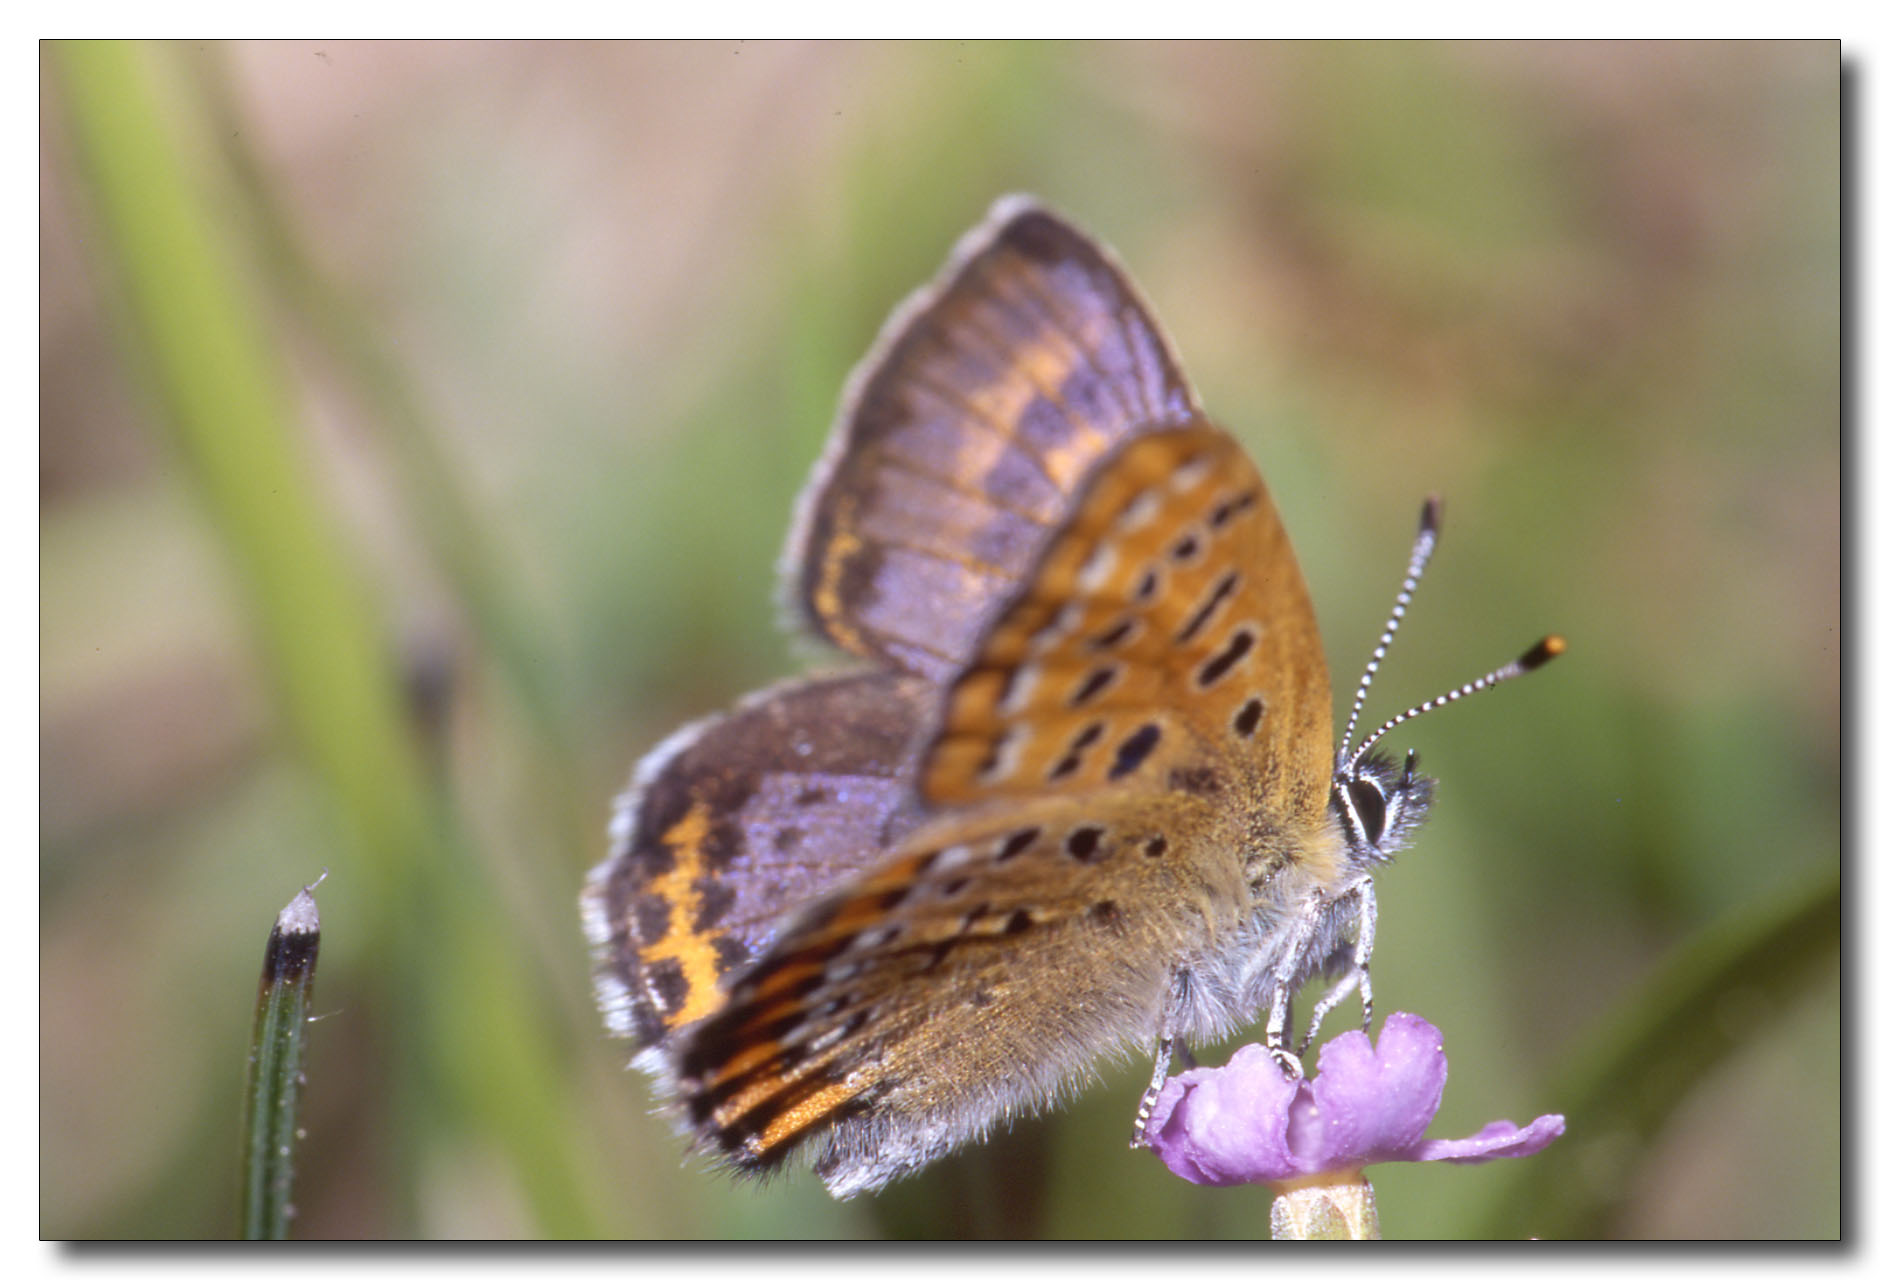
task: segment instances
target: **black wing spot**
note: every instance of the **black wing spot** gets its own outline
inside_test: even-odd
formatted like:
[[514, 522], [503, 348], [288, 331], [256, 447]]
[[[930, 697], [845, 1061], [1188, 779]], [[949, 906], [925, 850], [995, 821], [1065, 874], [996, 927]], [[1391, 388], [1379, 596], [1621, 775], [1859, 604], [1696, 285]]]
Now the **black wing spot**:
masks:
[[1140, 727], [1119, 745], [1108, 778], [1113, 782], [1132, 773], [1143, 764], [1159, 741], [1161, 731], [1158, 725], [1152, 722]]
[[1252, 632], [1244, 626], [1235, 630], [1226, 646], [1207, 660], [1197, 675], [1197, 688], [1204, 690], [1210, 688], [1223, 678], [1253, 649], [1255, 640]]
[[1207, 625], [1227, 598], [1238, 588], [1241, 579], [1238, 570], [1230, 568], [1217, 581], [1209, 596], [1176, 634], [1175, 639], [1178, 644], [1185, 644], [1194, 639]]
[[1080, 826], [1072, 831], [1067, 837], [1065, 843], [1066, 852], [1079, 861], [1088, 863], [1099, 859], [1103, 852], [1101, 844], [1106, 829], [1099, 826]]
[[1232, 722], [1235, 733], [1244, 738], [1251, 738], [1257, 730], [1264, 711], [1263, 698], [1256, 696], [1248, 699], [1236, 714]]
[[1087, 725], [1073, 740], [1062, 757], [1055, 764], [1047, 776], [1050, 781], [1058, 781], [1075, 773], [1082, 764], [1084, 752], [1102, 737], [1107, 728], [1105, 721], [1099, 720]]
[[1042, 833], [1040, 828], [1034, 826], [1025, 828], [1013, 833], [1002, 842], [995, 854], [994, 862], [1003, 862], [1016, 857], [1037, 840]]
[[1139, 626], [1138, 619], [1133, 616], [1127, 616], [1091, 639], [1087, 644], [1087, 650], [1092, 653], [1108, 651], [1117, 648], [1134, 635]]
[[1236, 516], [1252, 508], [1256, 502], [1256, 494], [1250, 490], [1223, 501], [1212, 510], [1209, 516], [1209, 524], [1216, 529], [1221, 528]]
[[1085, 706], [1115, 681], [1119, 673], [1118, 668], [1112, 664], [1106, 664], [1093, 670], [1089, 674], [1072, 694], [1068, 704], [1073, 709]]

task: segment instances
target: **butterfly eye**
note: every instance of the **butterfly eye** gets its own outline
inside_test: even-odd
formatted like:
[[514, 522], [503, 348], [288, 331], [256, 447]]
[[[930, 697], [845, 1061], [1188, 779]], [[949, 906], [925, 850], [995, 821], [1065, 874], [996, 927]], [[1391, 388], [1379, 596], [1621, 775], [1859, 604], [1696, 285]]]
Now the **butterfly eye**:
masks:
[[1332, 787], [1331, 816], [1342, 825], [1351, 857], [1366, 865], [1387, 861], [1405, 847], [1427, 814], [1433, 791], [1432, 780], [1415, 772], [1416, 763], [1413, 757], [1401, 769], [1386, 756], [1367, 756], [1339, 774]]
[[1375, 847], [1381, 843], [1387, 816], [1387, 803], [1383, 792], [1370, 778], [1359, 778], [1347, 788], [1347, 797], [1351, 811], [1355, 816], [1367, 843]]

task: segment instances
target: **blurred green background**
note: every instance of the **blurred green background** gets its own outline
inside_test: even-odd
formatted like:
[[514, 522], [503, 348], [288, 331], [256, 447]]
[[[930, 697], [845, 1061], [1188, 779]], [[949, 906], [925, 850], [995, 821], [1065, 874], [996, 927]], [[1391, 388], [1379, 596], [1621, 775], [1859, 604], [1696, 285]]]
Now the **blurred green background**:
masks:
[[1214, 417], [1238, 432], [1268, 475], [1313, 587], [1342, 704], [1385, 617], [1424, 494], [1448, 499], [1447, 538], [1372, 701], [1369, 722], [1481, 672], [1556, 629], [1572, 652], [1544, 674], [1396, 732], [1442, 784], [1420, 845], [1382, 877], [1377, 999], [1444, 1028], [1452, 1072], [1436, 1135], [1564, 1110], [1567, 1137], [1529, 1162], [1375, 1169], [1385, 1235], [1837, 1236], [1840, 1229], [1839, 49], [1833, 44], [726, 44], [340, 44], [45, 46], [41, 202], [41, 1222], [45, 1236], [217, 1236], [233, 1230], [244, 1045], [266, 929], [293, 892], [327, 868], [296, 1232], [304, 1236], [1265, 1236], [1267, 1193], [1190, 1188], [1125, 1143], [1148, 1061], [1108, 1067], [1104, 1087], [877, 1198], [836, 1205], [806, 1173], [751, 1187], [688, 1162], [592, 1007], [574, 898], [635, 758], [672, 729], [806, 663], [772, 617], [773, 572], [794, 494], [822, 444], [843, 378], [886, 315], [1002, 191], [1036, 192], [1112, 244], [1159, 311]]

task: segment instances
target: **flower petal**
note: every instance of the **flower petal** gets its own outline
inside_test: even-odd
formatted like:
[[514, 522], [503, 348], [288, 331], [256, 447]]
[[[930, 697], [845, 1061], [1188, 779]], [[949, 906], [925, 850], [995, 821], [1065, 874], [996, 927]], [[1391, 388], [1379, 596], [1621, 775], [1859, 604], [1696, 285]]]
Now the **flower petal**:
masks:
[[1442, 1096], [1447, 1068], [1439, 1029], [1412, 1014], [1397, 1012], [1388, 1016], [1374, 1049], [1363, 1031], [1346, 1032], [1327, 1043], [1319, 1055], [1317, 1076], [1311, 1086], [1320, 1114], [1320, 1130], [1310, 1152], [1305, 1148], [1305, 1134], [1298, 1134], [1295, 1147], [1300, 1157], [1320, 1169], [1356, 1167], [1371, 1163], [1408, 1158], [1433, 1119]]
[[1172, 1172], [1193, 1183], [1216, 1186], [1279, 1181], [1304, 1173], [1287, 1144], [1288, 1115], [1303, 1083], [1288, 1078], [1263, 1045], [1251, 1044], [1237, 1051], [1223, 1068], [1197, 1068], [1168, 1080], [1147, 1127], [1147, 1142]]
[[1420, 1144], [1408, 1158], [1420, 1161], [1443, 1161], [1466, 1164], [1482, 1163], [1492, 1159], [1524, 1157], [1542, 1151], [1565, 1132], [1564, 1116], [1556, 1114], [1539, 1116], [1527, 1126], [1517, 1128], [1510, 1120], [1493, 1121], [1468, 1139], [1432, 1140]]

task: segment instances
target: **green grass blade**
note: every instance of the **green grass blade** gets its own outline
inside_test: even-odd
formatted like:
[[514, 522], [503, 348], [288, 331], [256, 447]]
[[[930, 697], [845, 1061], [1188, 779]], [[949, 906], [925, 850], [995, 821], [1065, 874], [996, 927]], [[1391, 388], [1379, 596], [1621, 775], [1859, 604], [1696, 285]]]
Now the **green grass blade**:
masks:
[[245, 1239], [286, 1239], [293, 1214], [292, 1195], [300, 1091], [304, 1078], [304, 1042], [320, 940], [319, 913], [308, 885], [279, 914], [267, 941], [251, 1041], [244, 1132], [241, 1235]]

